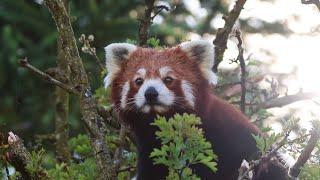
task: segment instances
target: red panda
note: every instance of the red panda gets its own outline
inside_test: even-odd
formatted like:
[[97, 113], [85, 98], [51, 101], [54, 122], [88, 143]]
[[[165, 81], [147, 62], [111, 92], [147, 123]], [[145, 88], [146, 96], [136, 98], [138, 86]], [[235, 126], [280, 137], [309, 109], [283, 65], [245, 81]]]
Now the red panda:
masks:
[[[213, 150], [218, 156], [218, 170], [215, 174], [206, 167], [201, 165], [192, 167], [195, 173], [202, 179], [221, 179], [226, 180], [237, 179], [238, 175], [238, 170], [243, 159], [251, 160], [257, 157], [259, 153], [254, 140], [251, 134], [260, 134], [259, 129], [254, 125], [239, 111], [231, 105], [220, 99], [212, 93], [212, 85], [217, 83], [217, 77], [211, 70], [214, 63], [214, 48], [212, 44], [203, 40], [186, 42], [172, 48], [156, 49], [137, 47], [131, 44], [123, 43], [117, 43], [111, 44], [105, 47], [106, 55], [106, 65], [108, 74], [105, 80], [105, 86], [111, 86], [111, 100], [114, 105], [120, 119], [129, 124], [136, 138], [138, 153], [137, 179], [141, 180], [158, 179], [165, 179], [168, 171], [163, 165], [154, 165], [149, 156], [153, 149], [160, 147], [160, 142], [155, 137], [156, 127], [150, 125], [158, 114], [168, 118], [177, 113], [192, 113], [200, 117], [202, 121], [201, 127], [204, 131], [205, 138], [213, 144]], [[263, 165], [263, 169], [256, 170], [254, 179], [285, 179], [285, 172], [271, 163]]]

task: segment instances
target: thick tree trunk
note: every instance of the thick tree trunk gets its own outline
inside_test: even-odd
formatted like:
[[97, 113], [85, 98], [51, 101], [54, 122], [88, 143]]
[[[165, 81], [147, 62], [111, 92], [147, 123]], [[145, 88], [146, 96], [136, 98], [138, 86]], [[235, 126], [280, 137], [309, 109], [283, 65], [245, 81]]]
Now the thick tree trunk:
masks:
[[[56, 114], [55, 121], [55, 125], [56, 155], [57, 159], [61, 162], [67, 162], [71, 159], [70, 152], [68, 147], [69, 131], [69, 93], [59, 87], [56, 87], [55, 94], [56, 101], [55, 102]], [[56, 75], [57, 79], [64, 83], [69, 83], [68, 81], [70, 77], [70, 70], [68, 62], [65, 58], [66, 57], [62, 49], [61, 40], [60, 42], [61, 37], [59, 37], [57, 41], [58, 56], [57, 61], [57, 69], [58, 73]], [[68, 0], [64, 0], [64, 4], [66, 8], [67, 13], [69, 13], [69, 4]]]
[[[55, 104], [56, 111], [55, 124], [55, 136], [56, 144], [55, 142], [56, 150], [56, 155], [57, 159], [61, 162], [69, 162], [70, 158], [71, 158], [70, 153], [68, 146], [69, 132], [69, 93], [59, 87], [56, 87], [55, 94], [55, 99], [56, 97]], [[58, 73], [56, 78], [61, 81], [69, 79], [70, 73], [69, 67], [66, 60], [63, 58], [65, 57], [62, 50], [61, 49], [61, 44], [59, 39], [58, 41], [58, 50], [57, 69]]]
[[65, 58], [64, 58], [70, 66], [70, 81], [78, 92], [77, 94], [80, 105], [80, 111], [82, 115], [82, 118], [87, 129], [90, 138], [91, 144], [93, 148], [97, 166], [99, 171], [97, 177], [99, 179], [115, 179], [116, 175], [114, 168], [114, 165], [105, 141], [105, 125], [103, 120], [97, 112], [97, 104], [94, 99], [91, 90], [88, 78], [79, 53], [69, 15], [67, 12], [63, 2], [58, 0], [45, 0], [45, 3], [49, 9], [55, 21], [61, 42], [61, 50], [64, 52]]

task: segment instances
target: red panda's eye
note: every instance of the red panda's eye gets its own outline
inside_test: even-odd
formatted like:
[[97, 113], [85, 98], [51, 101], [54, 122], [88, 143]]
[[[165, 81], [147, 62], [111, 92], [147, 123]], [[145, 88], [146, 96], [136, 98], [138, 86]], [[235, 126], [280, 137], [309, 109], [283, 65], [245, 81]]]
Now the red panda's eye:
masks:
[[173, 78], [168, 76], [169, 77], [164, 78], [164, 80], [163, 80], [165, 84], [170, 84], [173, 80]]
[[135, 81], [136, 85], [141, 86], [143, 83], [143, 79], [141, 78], [137, 78]]

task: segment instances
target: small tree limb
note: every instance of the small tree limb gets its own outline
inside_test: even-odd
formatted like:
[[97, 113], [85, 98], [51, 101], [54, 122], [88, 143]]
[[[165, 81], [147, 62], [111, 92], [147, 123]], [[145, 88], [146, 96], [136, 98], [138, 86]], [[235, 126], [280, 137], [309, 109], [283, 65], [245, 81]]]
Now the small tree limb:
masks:
[[227, 47], [227, 43], [229, 35], [231, 32], [234, 25], [240, 14], [243, 7], [246, 2], [246, 0], [237, 0], [234, 7], [233, 8], [230, 12], [228, 16], [224, 16], [225, 24], [223, 28], [218, 29], [215, 40], [214, 39], [213, 43], [215, 46], [215, 63], [212, 69], [215, 72], [217, 72], [218, 66], [221, 62], [223, 59], [224, 53]]
[[235, 35], [238, 41], [238, 51], [239, 51], [237, 59], [240, 63], [241, 75], [241, 95], [240, 106], [240, 110], [244, 113], [245, 113], [246, 103], [246, 76], [247, 78], [246, 66], [243, 54], [244, 50], [242, 46], [242, 41], [241, 34], [240, 30], [236, 30], [236, 34]]
[[54, 78], [48, 74], [31, 65], [28, 61], [27, 58], [24, 58], [19, 61], [20, 66], [28, 69], [33, 72], [37, 74], [43, 79], [50, 82], [51, 83], [61, 88], [70, 93], [78, 94], [76, 93], [78, 93], [75, 88], [72, 87], [66, 84], [61, 82], [58, 80]]
[[301, 170], [304, 165], [310, 157], [311, 154], [316, 145], [319, 140], [320, 136], [320, 123], [318, 122], [314, 122], [315, 125], [314, 126], [313, 130], [311, 131], [311, 135], [309, 140], [306, 146], [303, 150], [295, 164], [294, 164], [292, 168], [290, 168], [289, 175], [294, 178], [297, 178], [300, 173]]
[[149, 30], [152, 23], [152, 21], [154, 17], [152, 17], [152, 13], [155, 7], [154, 4], [155, 0], [145, 0], [146, 7], [143, 18], [141, 20], [140, 18], [139, 33], [138, 31], [139, 39], [139, 45], [141, 46], [145, 46], [147, 43], [148, 38], [149, 34]]
[[287, 132], [281, 141], [274, 144], [270, 150], [265, 154], [261, 156], [258, 160], [254, 160], [249, 163], [249, 168], [246, 169], [246, 170], [239, 174], [238, 179], [238, 180], [242, 180], [246, 178], [244, 177], [247, 177], [248, 173], [253, 170], [257, 167], [258, 167], [260, 163], [270, 161], [272, 157], [276, 156], [278, 150], [285, 145], [289, 136], [290, 132]]
[[305, 100], [313, 98], [317, 96], [320, 96], [320, 93], [316, 92], [310, 92], [302, 93], [304, 92], [299, 92], [299, 93], [292, 95], [290, 95], [274, 99], [262, 103], [258, 106], [259, 110], [261, 108], [270, 109], [268, 108], [281, 107], [298, 101]]

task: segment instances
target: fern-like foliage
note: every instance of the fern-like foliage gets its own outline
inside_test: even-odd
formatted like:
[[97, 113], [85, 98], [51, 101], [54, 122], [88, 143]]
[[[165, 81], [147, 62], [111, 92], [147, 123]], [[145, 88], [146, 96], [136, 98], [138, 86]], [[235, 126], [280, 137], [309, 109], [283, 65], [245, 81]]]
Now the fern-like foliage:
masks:
[[169, 171], [167, 178], [171, 180], [182, 179], [186, 180], [193, 179], [200, 179], [192, 171], [191, 166], [197, 164], [202, 164], [210, 168], [213, 172], [217, 172], [217, 157], [212, 150], [212, 146], [204, 137], [202, 129], [196, 126], [201, 124], [200, 118], [199, 118], [194, 115], [190, 115], [186, 114], [180, 115], [176, 114], [173, 118], [167, 119], [163, 117], [158, 117], [152, 125], [157, 126], [160, 130], [156, 132], [157, 138], [161, 140], [162, 145], [160, 149], [155, 148], [150, 156], [153, 160], [155, 164], [162, 164], [168, 167]]

